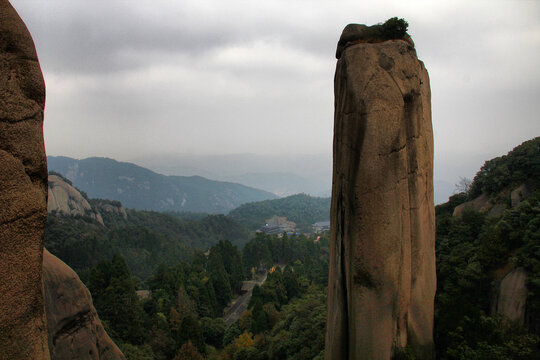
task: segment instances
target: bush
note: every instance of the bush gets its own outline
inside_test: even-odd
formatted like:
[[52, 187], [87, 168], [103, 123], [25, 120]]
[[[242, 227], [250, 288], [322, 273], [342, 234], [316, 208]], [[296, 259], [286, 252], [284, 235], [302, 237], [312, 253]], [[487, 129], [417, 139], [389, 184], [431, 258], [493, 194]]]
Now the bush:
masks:
[[387, 39], [402, 39], [406, 34], [409, 25], [407, 21], [402, 18], [393, 17], [388, 19], [385, 23], [381, 25], [382, 36]]

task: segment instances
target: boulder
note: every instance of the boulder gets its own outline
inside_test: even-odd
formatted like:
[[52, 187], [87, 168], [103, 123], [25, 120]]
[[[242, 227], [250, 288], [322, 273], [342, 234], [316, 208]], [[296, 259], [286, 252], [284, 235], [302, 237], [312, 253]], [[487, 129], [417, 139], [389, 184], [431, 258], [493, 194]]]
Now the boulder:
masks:
[[330, 271], [328, 293], [328, 311], [325, 359], [390, 359], [409, 349], [417, 359], [430, 359], [434, 358], [433, 333], [434, 299], [436, 287], [435, 258], [435, 216], [433, 198], [433, 143], [429, 79], [428, 74], [422, 62], [418, 60], [412, 41], [405, 39], [381, 41], [364, 36], [358, 40], [350, 33], [362, 33], [363, 25], [348, 25], [344, 33], [346, 40], [341, 39], [335, 78], [335, 98], [333, 179], [331, 213]]
[[86, 198], [74, 187], [59, 176], [50, 174], [48, 178], [48, 198], [47, 209], [49, 213], [54, 213], [73, 216], [87, 216], [94, 219], [102, 225], [104, 225], [100, 212], [94, 210]]
[[0, 205], [0, 350], [0, 359], [49, 359], [41, 277], [44, 226], [46, 221], [47, 169], [42, 129], [45, 98], [45, 87], [33, 41], [24, 23], [7, 0], [0, 0]]
[[526, 306], [528, 291], [526, 286], [527, 280], [527, 273], [523, 268], [519, 267], [514, 269], [506, 274], [498, 285], [497, 292], [492, 307], [492, 313], [500, 314], [508, 321], [522, 325], [523, 325], [525, 320]]
[[43, 255], [43, 278], [47, 324], [49, 336], [48, 341], [51, 360], [64, 360], [76, 359], [81, 360], [100, 359], [107, 360], [126, 359], [104, 330], [93, 304], [90, 293], [73, 270], [59, 259], [45, 249]]

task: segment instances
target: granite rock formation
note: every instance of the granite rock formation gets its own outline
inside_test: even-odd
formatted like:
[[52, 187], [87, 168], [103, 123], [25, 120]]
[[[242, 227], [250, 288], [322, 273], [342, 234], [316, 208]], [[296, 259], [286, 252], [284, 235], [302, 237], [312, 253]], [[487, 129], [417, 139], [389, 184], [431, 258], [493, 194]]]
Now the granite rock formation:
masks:
[[519, 267], [512, 270], [506, 274], [498, 284], [497, 292], [492, 305], [492, 313], [500, 314], [507, 320], [513, 323], [517, 323], [523, 325], [525, 321], [526, 307], [528, 292], [526, 285], [527, 281], [527, 274], [524, 268]]
[[352, 24], [346, 27], [338, 45], [338, 60], [335, 79], [334, 160], [331, 214], [331, 245], [326, 344], [325, 359], [390, 359], [403, 351], [410, 351], [419, 359], [433, 359], [433, 311], [436, 286], [435, 259], [435, 219], [433, 197], [433, 146], [429, 78], [423, 63], [418, 60], [412, 41], [408, 38], [391, 40], [370, 39], [367, 26]]
[[[513, 208], [517, 208], [521, 203], [521, 202], [534, 194], [538, 187], [533, 179], [529, 179], [515, 188], [508, 188], [500, 192], [495, 196], [484, 193], [477, 197], [469, 201], [456, 206], [453, 213], [453, 216], [459, 216], [465, 211], [470, 210], [489, 214], [487, 216], [499, 216], [503, 214], [506, 209]], [[510, 203], [506, 200], [510, 198]]]
[[54, 213], [73, 216], [87, 216], [97, 221], [102, 225], [104, 224], [100, 213], [94, 210], [88, 201], [78, 190], [59, 176], [57, 175], [49, 175], [48, 180], [48, 194], [47, 211], [50, 213]]
[[43, 259], [43, 277], [47, 323], [50, 355], [52, 360], [89, 359], [100, 359], [107, 360], [126, 359], [104, 330], [93, 305], [91, 296], [89, 291], [80, 280], [76, 273], [58, 258], [44, 250]]
[[7, 0], [0, 0], [0, 186], [0, 350], [0, 359], [49, 359], [44, 308], [41, 270], [42, 266], [43, 236], [46, 219], [47, 179], [47, 170], [42, 129], [45, 98], [45, 86], [33, 41], [24, 23]]

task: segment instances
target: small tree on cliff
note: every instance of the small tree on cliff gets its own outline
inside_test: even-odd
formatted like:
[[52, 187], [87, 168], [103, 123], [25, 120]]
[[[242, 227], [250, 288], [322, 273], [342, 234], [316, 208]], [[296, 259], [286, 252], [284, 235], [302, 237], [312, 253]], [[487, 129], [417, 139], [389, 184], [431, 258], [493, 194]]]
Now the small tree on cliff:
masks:
[[381, 31], [384, 38], [391, 39], [402, 39], [406, 34], [409, 25], [406, 20], [402, 18], [393, 17], [388, 19], [385, 23], [381, 25]]

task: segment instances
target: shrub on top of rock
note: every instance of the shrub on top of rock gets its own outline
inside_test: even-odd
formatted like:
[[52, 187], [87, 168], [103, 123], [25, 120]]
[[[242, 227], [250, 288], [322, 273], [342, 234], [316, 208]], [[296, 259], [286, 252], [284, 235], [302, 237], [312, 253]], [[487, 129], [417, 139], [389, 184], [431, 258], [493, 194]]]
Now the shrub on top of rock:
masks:
[[383, 24], [382, 24], [380, 28], [382, 37], [386, 39], [401, 39], [407, 34], [408, 24], [406, 20], [402, 18], [393, 17], [389, 19]]

